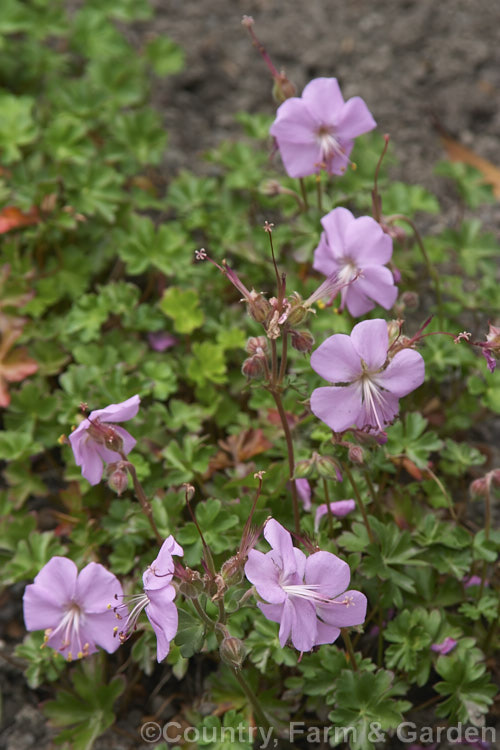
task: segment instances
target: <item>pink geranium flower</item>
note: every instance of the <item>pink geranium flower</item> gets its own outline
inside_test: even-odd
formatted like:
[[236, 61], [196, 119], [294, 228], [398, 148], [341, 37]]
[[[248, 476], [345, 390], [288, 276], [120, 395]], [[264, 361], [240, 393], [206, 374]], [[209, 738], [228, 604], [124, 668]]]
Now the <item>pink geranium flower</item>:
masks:
[[[336, 501], [329, 504], [332, 515], [340, 518], [346, 516], [355, 509], [355, 501], [351, 498], [346, 500]], [[314, 529], [316, 533], [319, 529], [320, 522], [323, 517], [328, 514], [328, 507], [326, 503], [318, 506], [315, 517]]]
[[393, 421], [399, 410], [399, 400], [422, 384], [425, 376], [425, 367], [423, 357], [413, 349], [402, 349], [389, 359], [389, 339], [386, 321], [380, 319], [362, 321], [354, 326], [351, 335], [337, 334], [330, 337], [315, 350], [311, 357], [311, 366], [321, 377], [337, 385], [317, 388], [311, 395], [311, 411], [337, 433], [353, 427], [364, 428], [382, 432], [385, 426]]
[[271, 135], [275, 138], [286, 170], [290, 177], [299, 178], [318, 173], [323, 168], [330, 174], [343, 174], [349, 162], [349, 157], [356, 137], [375, 128], [376, 124], [364, 101], [358, 97], [351, 98], [345, 103], [336, 78], [319, 78], [310, 82], [304, 89], [301, 98], [295, 97], [286, 99], [278, 109], [276, 119], [270, 129]]
[[68, 438], [70, 442], [77, 465], [82, 467], [82, 475], [93, 485], [98, 484], [103, 476], [103, 463], [115, 463], [121, 460], [123, 454], [128, 454], [136, 444], [136, 440], [123, 428], [116, 425], [115, 422], [122, 422], [132, 418], [137, 414], [140, 402], [140, 397], [136, 395], [118, 404], [112, 404], [105, 408], [91, 412], [88, 418], [84, 419]]
[[337, 207], [321, 219], [324, 231], [314, 254], [313, 268], [328, 276], [336, 272], [341, 283], [345, 285], [341, 290], [341, 310], [346, 306], [351, 315], [360, 316], [373, 309], [376, 303], [389, 310], [396, 300], [398, 292], [392, 273], [385, 265], [391, 258], [393, 249], [392, 240], [375, 220], [368, 216], [356, 218], [347, 208]]
[[436, 643], [431, 645], [431, 650], [442, 655], [445, 655], [449, 653], [455, 648], [457, 644], [456, 640], [450, 637], [446, 637], [443, 642], [438, 644]]
[[45, 565], [35, 578], [34, 583], [27, 586], [23, 597], [24, 619], [28, 631], [45, 630], [45, 644], [65, 655], [68, 661], [81, 658], [97, 651], [96, 645], [111, 653], [121, 644], [114, 636], [116, 621], [110, 603], [117, 597], [122, 596], [122, 587], [117, 578], [100, 564], [93, 562], [88, 564], [79, 574], [75, 563], [68, 558], [55, 556]]
[[267, 619], [280, 623], [279, 636], [280, 643], [283, 648], [289, 638], [299, 651], [308, 651], [317, 645], [334, 642], [340, 633], [340, 628], [357, 625], [364, 622], [367, 604], [365, 595], [355, 590], [346, 591], [350, 578], [349, 565], [333, 554], [325, 551], [316, 552], [308, 557], [300, 550], [293, 546], [291, 536], [276, 520], [270, 518], [264, 528], [264, 536], [273, 549], [265, 554], [256, 550], [250, 550], [245, 568], [245, 574], [249, 581], [254, 584], [259, 595], [265, 602], [257, 602]]
[[[183, 556], [183, 550], [171, 534], [163, 544], [157, 557], [146, 570], [143, 575], [144, 593], [127, 598], [129, 604], [133, 605], [131, 611], [127, 613], [124, 626], [118, 632], [119, 640], [123, 643], [136, 629], [139, 616], [144, 608], [157, 638], [157, 659], [160, 663], [169, 653], [170, 643], [176, 635], [178, 626], [178, 616], [177, 609], [173, 601], [177, 592], [171, 582], [175, 571], [175, 563], [172, 555]], [[122, 603], [114, 607], [117, 619], [125, 619], [120, 610], [128, 608], [126, 603]]]

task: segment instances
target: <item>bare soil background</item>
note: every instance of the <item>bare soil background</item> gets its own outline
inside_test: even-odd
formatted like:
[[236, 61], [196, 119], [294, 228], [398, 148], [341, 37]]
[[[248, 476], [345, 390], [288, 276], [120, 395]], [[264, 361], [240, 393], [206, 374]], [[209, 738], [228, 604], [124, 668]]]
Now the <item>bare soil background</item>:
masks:
[[[265, 66], [240, 24], [243, 13], [255, 17], [255, 31], [279, 68], [284, 67], [299, 91], [314, 76], [337, 76], [346, 99], [357, 94], [365, 99], [382, 132], [389, 132], [400, 164], [392, 170], [395, 178], [424, 185], [438, 195], [443, 207], [443, 215], [431, 218], [436, 227], [453, 226], [463, 213], [458, 196], [448, 181], [433, 174], [435, 163], [445, 155], [431, 120], [435, 116], [457, 139], [500, 167], [500, 46], [499, 42], [500, 4], [497, 0], [267, 0], [154, 0], [155, 21], [136, 25], [131, 35], [139, 48], [150, 35], [167, 33], [186, 50], [186, 68], [182, 73], [157, 83], [153, 101], [163, 114], [170, 141], [163, 168], [167, 182], [182, 166], [198, 171], [205, 169], [200, 159], [203, 151], [230, 137], [239, 137], [240, 127], [233, 118], [236, 111], [274, 112], [270, 80]], [[19, 667], [11, 659], [13, 645], [22, 637], [20, 601], [24, 587], [0, 596], [2, 635], [0, 658], [3, 700], [3, 723], [0, 735], [0, 750], [42, 750], [51, 746], [51, 734], [37, 705], [50, 695], [45, 690], [29, 691]], [[121, 735], [111, 731], [95, 745], [103, 750], [125, 750], [152, 745], [141, 745], [137, 728], [145, 714], [153, 714], [156, 707], [146, 700], [143, 712], [133, 711], [120, 719]], [[476, 213], [489, 231], [500, 231], [499, 203], [480, 208]]]

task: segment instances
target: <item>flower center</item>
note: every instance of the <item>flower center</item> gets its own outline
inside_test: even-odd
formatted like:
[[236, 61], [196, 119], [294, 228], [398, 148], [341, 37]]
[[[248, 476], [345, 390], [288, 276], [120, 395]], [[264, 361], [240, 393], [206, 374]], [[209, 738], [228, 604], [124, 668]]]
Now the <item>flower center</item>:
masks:
[[[115, 617], [119, 620], [126, 618], [124, 626], [121, 630], [117, 625], [113, 630], [113, 634], [116, 638], [117, 634], [122, 643], [128, 639], [137, 628], [137, 622], [142, 611], [150, 602], [149, 597], [144, 593], [140, 594], [120, 597], [123, 601], [119, 604], [114, 606], [108, 603], [108, 609], [114, 608]], [[127, 610], [125, 615], [120, 614], [119, 610]], [[131, 610], [129, 610], [129, 604], [133, 605]], [[119, 600], [116, 594], [115, 599]]]
[[[65, 613], [60, 623], [56, 629], [49, 628], [45, 631], [44, 644], [53, 639], [60, 640], [59, 650], [62, 652], [72, 644], [77, 647], [77, 658], [81, 658], [88, 655], [89, 647], [89, 642], [82, 645], [80, 631], [84, 622], [84, 612], [77, 602], [71, 601], [68, 605]], [[69, 662], [73, 659], [73, 653], [69, 650], [66, 655]]]
[[336, 154], [343, 154], [344, 151], [340, 142], [334, 136], [331, 129], [327, 126], [321, 126], [316, 133], [316, 138], [320, 148], [322, 162], [329, 162]]
[[321, 588], [321, 584], [295, 584], [291, 585], [282, 585], [282, 588], [289, 596], [301, 598], [311, 601], [315, 604], [321, 605], [328, 604], [335, 604], [347, 606], [351, 603], [347, 597], [340, 601], [326, 597], [317, 590]]
[[384, 420], [379, 417], [381, 413], [387, 405], [387, 402], [383, 391], [376, 381], [376, 373], [365, 370], [359, 378], [362, 388], [362, 398], [371, 426], [376, 427], [382, 432], [384, 431]]

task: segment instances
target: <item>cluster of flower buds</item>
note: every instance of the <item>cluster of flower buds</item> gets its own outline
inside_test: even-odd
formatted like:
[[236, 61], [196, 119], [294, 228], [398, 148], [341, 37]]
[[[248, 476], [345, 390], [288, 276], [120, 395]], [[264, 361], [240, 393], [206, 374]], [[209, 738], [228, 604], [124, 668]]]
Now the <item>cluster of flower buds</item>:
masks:
[[339, 464], [332, 456], [323, 456], [314, 451], [311, 458], [299, 461], [295, 467], [295, 479], [316, 476], [327, 479], [334, 479], [340, 482], [342, 481], [342, 475]]
[[242, 372], [248, 379], [261, 378], [265, 373], [267, 365], [267, 351], [268, 345], [266, 336], [250, 337], [246, 345], [246, 350], [250, 355], [243, 363], [242, 368]]

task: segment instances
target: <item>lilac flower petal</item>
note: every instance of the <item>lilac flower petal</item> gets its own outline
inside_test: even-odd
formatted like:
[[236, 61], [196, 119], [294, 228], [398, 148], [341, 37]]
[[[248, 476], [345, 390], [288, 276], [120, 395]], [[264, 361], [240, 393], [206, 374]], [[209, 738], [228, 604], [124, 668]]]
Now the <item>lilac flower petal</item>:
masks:
[[44, 630], [48, 628], [55, 628], [61, 619], [63, 611], [60, 599], [60, 592], [54, 588], [48, 589], [40, 585], [35, 584], [31, 584], [26, 587], [23, 598], [23, 608], [25, 625], [28, 631]]
[[323, 232], [320, 238], [320, 242], [314, 252], [313, 268], [327, 276], [338, 271], [340, 267], [338, 262], [330, 245], [326, 236], [325, 232]]
[[297, 547], [293, 547], [294, 556], [295, 556], [296, 571], [294, 575], [294, 579], [297, 578], [301, 581], [303, 580], [305, 572], [307, 558], [305, 554]]
[[418, 387], [424, 382], [425, 376], [425, 365], [423, 357], [417, 352], [411, 349], [405, 349], [396, 353], [385, 370], [376, 376], [377, 383], [398, 397], [403, 397]]
[[350, 570], [348, 564], [330, 552], [324, 551], [319, 551], [309, 556], [306, 561], [305, 580], [305, 584], [317, 586], [316, 591], [320, 596], [331, 599], [336, 597], [347, 589], [350, 579]]
[[114, 429], [123, 440], [123, 452], [126, 455], [132, 451], [136, 444], [136, 439], [132, 437], [128, 431], [119, 425], [115, 425]]
[[386, 267], [382, 265], [364, 266], [360, 277], [354, 282], [352, 286], [385, 309], [390, 309], [394, 304], [398, 295], [398, 289], [394, 283], [394, 278], [390, 270]]
[[496, 368], [496, 360], [493, 356], [488, 348], [482, 348], [482, 352], [487, 362], [487, 366], [490, 372], [493, 374]]
[[355, 426], [362, 411], [361, 388], [359, 382], [345, 387], [321, 387], [314, 390], [311, 396], [311, 409], [314, 414], [336, 432], [341, 432]]
[[82, 476], [92, 485], [96, 485], [101, 481], [103, 473], [103, 462], [96, 450], [96, 442], [87, 439], [86, 441], [81, 441], [80, 446]]
[[157, 332], [153, 332], [148, 334], [148, 341], [152, 349], [159, 352], [163, 352], [174, 346], [178, 341], [176, 337], [169, 333], [164, 331]]
[[332, 383], [351, 382], [363, 373], [359, 354], [357, 353], [349, 336], [344, 334], [335, 334], [324, 341], [311, 355], [311, 367], [323, 378]]
[[295, 597], [291, 603], [293, 611], [291, 630], [291, 636], [292, 644], [301, 652], [311, 650], [315, 644], [317, 633], [317, 624], [316, 609], [312, 601]]
[[257, 605], [263, 613], [267, 619], [277, 623], [281, 622], [284, 604], [268, 604], [260, 602], [257, 602]]
[[311, 488], [309, 483], [306, 478], [299, 478], [295, 480], [297, 493], [298, 497], [302, 503], [303, 507], [305, 511], [309, 511], [311, 508]]
[[393, 245], [391, 237], [386, 234], [378, 223], [373, 218], [366, 216], [355, 218], [351, 215], [352, 219], [348, 225], [344, 228], [344, 242], [347, 249], [349, 257], [351, 257], [362, 266], [384, 265], [391, 259], [393, 250]]
[[[338, 517], [342, 517], [353, 511], [355, 508], [355, 501], [351, 499], [348, 500], [338, 501], [330, 503], [330, 508], [334, 516]], [[316, 533], [319, 529], [320, 521], [328, 512], [327, 504], [322, 504], [316, 509], [314, 529]]]
[[[121, 455], [117, 452], [111, 450], [104, 445], [98, 443], [91, 439], [89, 439], [89, 445], [95, 454], [100, 457], [101, 461], [104, 463], [115, 463], [121, 460]], [[114, 428], [118, 431], [119, 428], [116, 425]]]
[[94, 420], [98, 418], [100, 422], [120, 422], [129, 420], [137, 415], [140, 403], [140, 399], [139, 395], [135, 395], [130, 398], [118, 404], [112, 404], [102, 409], [93, 411], [90, 415], [90, 420]]
[[283, 606], [281, 617], [279, 633], [279, 641], [282, 648], [285, 646], [290, 636], [295, 616], [295, 611], [292, 603], [288, 597], [286, 597]]
[[374, 309], [376, 303], [366, 296], [358, 285], [358, 280], [356, 280], [346, 288], [340, 308], [342, 310], [346, 307], [352, 317], [359, 317]]
[[302, 91], [302, 101], [306, 104], [309, 111], [320, 123], [326, 121], [333, 124], [337, 121], [339, 110], [345, 106], [344, 101], [337, 79], [333, 78], [320, 77], [309, 82]]
[[269, 554], [264, 554], [257, 550], [251, 550], [248, 555], [248, 559], [245, 565], [244, 571], [247, 578], [255, 586], [258, 593], [263, 599], [272, 604], [280, 604], [285, 601], [286, 597], [285, 593], [279, 584], [279, 571]]
[[369, 427], [382, 432], [384, 427], [392, 422], [399, 412], [399, 404], [398, 397], [391, 393], [381, 390], [375, 386], [375, 388], [370, 390], [371, 401], [365, 398], [362, 405], [357, 424], [358, 429]]
[[171, 640], [175, 637], [178, 627], [178, 614], [177, 609], [173, 601], [176, 592], [173, 586], [168, 586], [160, 590], [155, 590], [154, 597], [146, 607], [146, 613], [155, 633], [157, 640], [157, 661], [162, 662], [169, 652]]
[[286, 170], [290, 177], [295, 178], [302, 178], [312, 174], [316, 171], [320, 172], [318, 167], [313, 166], [321, 162], [321, 153], [318, 145], [314, 144], [309, 144], [299, 145], [285, 141], [280, 141], [279, 151]]
[[[361, 592], [354, 590], [349, 590], [329, 604], [318, 606], [318, 616], [326, 623], [340, 628], [353, 626], [362, 624], [366, 618], [367, 601], [366, 597]], [[349, 602], [346, 604], [342, 603], [345, 601]]]
[[86, 419], [84, 419], [69, 436], [69, 440], [75, 457], [75, 460], [78, 466], [82, 466], [81, 442], [87, 439], [87, 430], [91, 423]]
[[457, 641], [450, 637], [446, 637], [442, 643], [438, 644], [431, 644], [431, 650], [442, 655], [445, 655], [451, 652], [457, 645]]
[[174, 572], [174, 563], [172, 555], [183, 555], [183, 548], [177, 543], [171, 534], [163, 544], [157, 557], [146, 570], [143, 575], [143, 584], [145, 589], [149, 591], [162, 588], [169, 584], [172, 579]]
[[472, 586], [477, 586], [481, 585], [481, 577], [476, 575], [472, 575], [463, 579], [463, 582], [466, 589]]
[[370, 370], [375, 370], [383, 366], [387, 357], [388, 341], [388, 334], [386, 321], [382, 319], [375, 319], [361, 322], [355, 325], [351, 333], [351, 339], [354, 349], [367, 365]]
[[[325, 239], [329, 247], [332, 257], [337, 259], [342, 258], [346, 255], [346, 239], [349, 228], [356, 221], [351, 211], [343, 207], [337, 207], [331, 211], [320, 220], [323, 227]], [[314, 264], [314, 267], [318, 270], [322, 270]]]
[[327, 624], [318, 619], [317, 619], [316, 623], [317, 631], [316, 639], [314, 645], [317, 646], [324, 644], [331, 644], [337, 639], [340, 634], [340, 629], [335, 626]]
[[117, 600], [123, 596], [123, 592], [122, 587], [116, 576], [109, 571], [100, 564], [91, 562], [81, 571], [76, 582], [75, 595], [75, 600], [87, 614], [100, 613], [107, 611], [109, 605], [116, 606]]
[[366, 103], [359, 97], [353, 97], [347, 101], [341, 111], [336, 124], [336, 133], [341, 140], [352, 139], [356, 137], [372, 130], [376, 127], [376, 123], [368, 109]]
[[118, 622], [113, 610], [105, 612], [97, 613], [93, 613], [85, 616], [85, 622], [81, 629], [81, 642], [99, 646], [109, 653], [114, 653], [121, 644], [120, 639], [114, 630]]
[[326, 171], [330, 174], [343, 175], [347, 168], [350, 162], [349, 157], [353, 147], [354, 143], [353, 141], [342, 141], [340, 144], [341, 152], [335, 153], [327, 161], [327, 166]]
[[50, 591], [57, 592], [57, 598], [61, 604], [73, 599], [75, 592], [78, 573], [77, 567], [73, 561], [65, 557], [57, 556], [53, 556], [39, 572], [34, 580], [34, 585], [40, 586]]
[[271, 518], [266, 523], [264, 527], [264, 536], [274, 550], [280, 555], [282, 562], [283, 573], [285, 577], [296, 572], [297, 568], [296, 560], [291, 535], [281, 524]]
[[354, 280], [345, 290], [340, 308], [342, 310], [347, 309], [352, 317], [359, 317], [374, 309], [376, 303], [366, 296], [358, 286], [358, 280]]
[[319, 147], [314, 133], [317, 126], [317, 120], [305, 105], [301, 98], [294, 97], [286, 100], [280, 106], [277, 111], [277, 116], [275, 121], [270, 128], [270, 134], [279, 141], [282, 139], [287, 143], [295, 145], [314, 145], [319, 153]]

